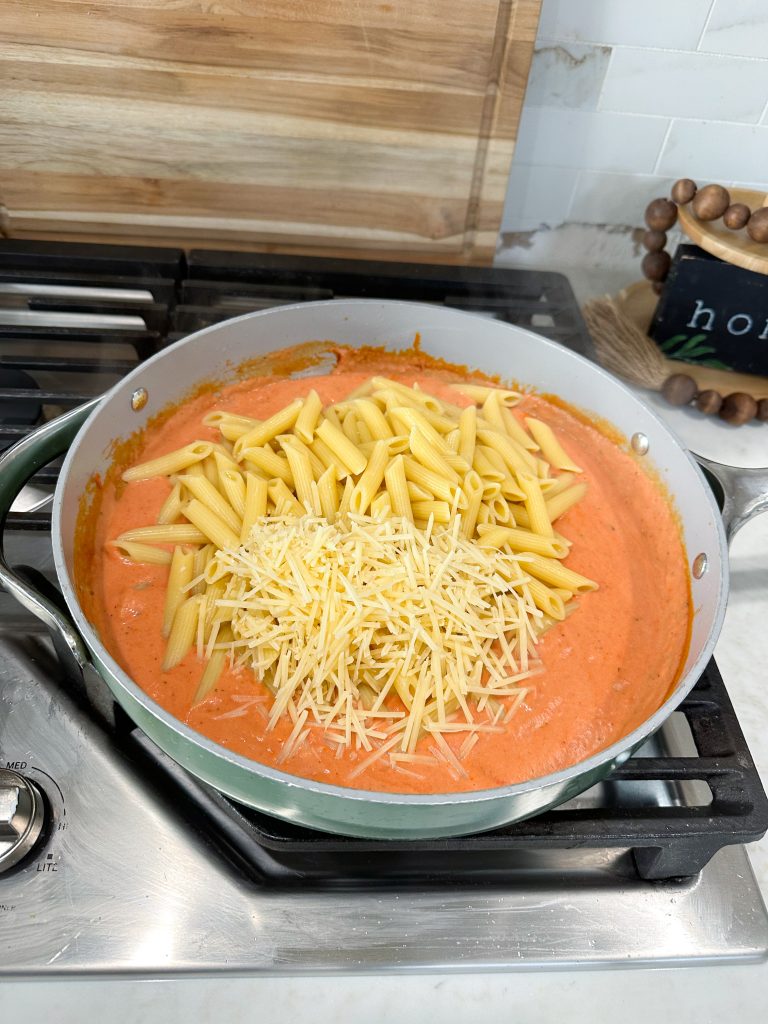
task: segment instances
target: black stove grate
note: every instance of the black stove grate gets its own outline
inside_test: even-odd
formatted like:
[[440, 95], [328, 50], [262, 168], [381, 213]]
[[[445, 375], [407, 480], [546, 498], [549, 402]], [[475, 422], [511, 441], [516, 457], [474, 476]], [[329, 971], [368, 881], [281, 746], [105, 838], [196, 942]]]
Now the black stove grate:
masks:
[[164, 777], [176, 796], [182, 793], [190, 820], [218, 845], [223, 845], [257, 876], [281, 884], [311, 883], [321, 886], [510, 882], [549, 851], [609, 850], [626, 852], [626, 874], [650, 881], [690, 876], [699, 872], [722, 847], [759, 840], [768, 829], [768, 800], [714, 659], [674, 716], [676, 730], [686, 727], [688, 754], [667, 753], [657, 739], [625, 763], [589, 795], [530, 819], [481, 834], [437, 840], [375, 840], [341, 837], [311, 830], [244, 808], [191, 778], [137, 731], [131, 733], [130, 746], [150, 762], [153, 780]]
[[[193, 250], [186, 256], [181, 250], [90, 244], [1, 241], [0, 246], [0, 450], [20, 439], [36, 425], [103, 392], [142, 361], [175, 340], [211, 324], [248, 312], [295, 302], [348, 297], [385, 297], [435, 303], [470, 310], [538, 331], [586, 356], [592, 353], [591, 343], [568, 280], [560, 274], [499, 268], [453, 267]], [[50, 527], [50, 504], [36, 505], [52, 492], [59, 470], [55, 463], [33, 477], [29, 510], [10, 514], [9, 527], [44, 530]]]
[[[492, 268], [460, 268], [198, 251], [185, 255], [180, 250], [10, 241], [0, 241], [0, 448], [8, 446], [42, 421], [101, 392], [149, 355], [184, 334], [246, 311], [292, 302], [341, 297], [386, 297], [433, 302], [472, 310], [538, 331], [588, 356], [592, 347], [568, 281], [559, 274]], [[722, 846], [758, 839], [768, 828], [768, 802], [717, 668], [712, 662], [676, 716], [687, 728], [688, 749], [671, 751], [659, 746], [629, 760], [600, 787], [599, 799], [580, 800], [523, 822], [482, 835], [425, 842], [378, 842], [334, 837], [293, 826], [240, 807], [200, 785], [134, 734], [133, 751], [161, 766], [175, 794], [184, 791], [192, 820], [213, 822], [208, 830], [258, 876], [285, 883], [300, 881], [332, 885], [404, 882], [486, 881], [513, 875], [522, 856], [541, 858], [546, 850], [618, 849], [627, 851], [636, 875], [649, 880], [695, 874]], [[34, 509], [11, 514], [8, 525], [20, 531], [50, 529], [50, 512]], [[32, 498], [50, 493], [58, 474], [58, 463], [43, 468], [31, 481]]]

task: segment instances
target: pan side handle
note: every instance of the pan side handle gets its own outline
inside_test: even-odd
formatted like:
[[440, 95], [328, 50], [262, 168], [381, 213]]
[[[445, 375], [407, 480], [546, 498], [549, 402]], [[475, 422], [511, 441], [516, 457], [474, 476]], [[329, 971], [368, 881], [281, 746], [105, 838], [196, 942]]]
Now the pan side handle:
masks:
[[66, 672], [74, 681], [82, 683], [84, 670], [89, 663], [88, 652], [68, 614], [60, 596], [41, 574], [23, 567], [11, 567], [6, 560], [3, 541], [7, 517], [14, 502], [24, 486], [37, 470], [67, 451], [79, 429], [100, 399], [94, 399], [41, 426], [26, 436], [0, 456], [0, 585], [45, 624], [51, 632], [56, 652]]
[[691, 453], [710, 480], [714, 478], [722, 493], [718, 495], [726, 536], [729, 543], [737, 531], [758, 514], [768, 511], [768, 468], [739, 468], [715, 462], [697, 454]]

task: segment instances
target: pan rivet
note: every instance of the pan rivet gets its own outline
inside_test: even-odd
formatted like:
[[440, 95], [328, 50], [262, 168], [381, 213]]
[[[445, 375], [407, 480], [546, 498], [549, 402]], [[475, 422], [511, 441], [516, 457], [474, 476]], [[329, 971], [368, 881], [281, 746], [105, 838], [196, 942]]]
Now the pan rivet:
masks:
[[649, 440], [647, 436], [641, 432], [637, 432], [631, 436], [631, 445], [634, 452], [639, 455], [646, 455], [649, 449]]
[[692, 574], [695, 579], [701, 579], [707, 571], [708, 567], [708, 559], [706, 554], [702, 552], [697, 555], [693, 561], [692, 566]]
[[140, 387], [133, 392], [130, 399], [132, 409], [137, 412], [144, 408], [148, 400], [148, 393], [146, 389], [142, 387]]

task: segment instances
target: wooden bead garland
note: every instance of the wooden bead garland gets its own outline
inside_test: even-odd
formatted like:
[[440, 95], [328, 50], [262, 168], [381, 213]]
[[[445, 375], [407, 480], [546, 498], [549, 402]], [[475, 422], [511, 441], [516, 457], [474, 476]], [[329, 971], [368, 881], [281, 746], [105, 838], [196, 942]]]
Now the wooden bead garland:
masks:
[[675, 373], [665, 380], [660, 392], [671, 405], [682, 407], [693, 403], [699, 411], [711, 415], [717, 415], [724, 421], [734, 426], [742, 425], [754, 419], [764, 422], [768, 421], [768, 399], [755, 400], [752, 396], [742, 392], [735, 392], [723, 397], [717, 391], [710, 389], [699, 392], [696, 383], [692, 377], [683, 373]]
[[665, 232], [674, 225], [677, 219], [677, 206], [689, 203], [695, 216], [702, 221], [713, 221], [722, 217], [725, 226], [733, 230], [745, 229], [752, 240], [759, 243], [768, 243], [768, 207], [763, 207], [752, 212], [744, 203], [731, 203], [730, 193], [722, 185], [710, 184], [698, 189], [695, 182], [687, 177], [675, 182], [671, 190], [671, 199], [660, 197], [651, 201], [646, 208], [645, 220], [648, 230], [644, 233], [642, 242], [648, 253], [654, 255], [652, 260], [645, 256], [642, 263], [643, 274], [654, 283], [654, 291], [660, 292], [658, 285], [666, 279], [671, 263], [668, 257], [665, 261], [658, 257], [664, 253], [666, 242]]

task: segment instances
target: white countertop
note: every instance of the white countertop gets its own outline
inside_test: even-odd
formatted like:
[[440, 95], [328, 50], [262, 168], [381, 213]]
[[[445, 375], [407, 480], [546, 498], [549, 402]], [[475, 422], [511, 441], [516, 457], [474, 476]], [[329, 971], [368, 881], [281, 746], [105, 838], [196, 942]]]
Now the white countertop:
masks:
[[[591, 1024], [597, 1015], [626, 1024], [710, 1024], [737, 1021], [741, 1024], [764, 1024], [768, 1017], [768, 963], [733, 967], [581, 972], [373, 977], [228, 979], [169, 981], [72, 981], [7, 983], [0, 986], [0, 1016], [30, 1024], [83, 1024], [105, 1020], [112, 1024], [146, 1024], [272, 1022], [362, 1021], [366, 1024], [392, 1019], [399, 1022], [500, 1020], [531, 1024], [547, 1024], [563, 1016], [571, 1024]], [[768, 521], [768, 514], [744, 527], [732, 546], [732, 594], [716, 657], [764, 783], [768, 777]], [[729, 427], [691, 411], [672, 410], [655, 396], [645, 395], [690, 447], [714, 460], [747, 466], [768, 466], [768, 426]], [[748, 848], [763, 893], [768, 897], [768, 839]]]

